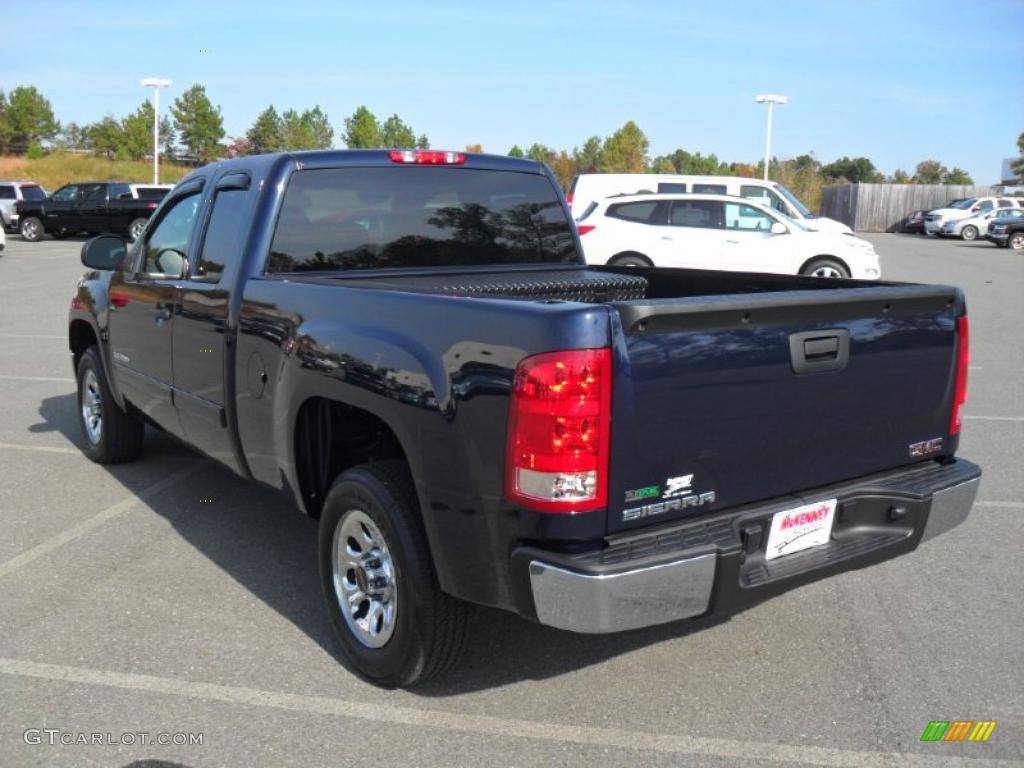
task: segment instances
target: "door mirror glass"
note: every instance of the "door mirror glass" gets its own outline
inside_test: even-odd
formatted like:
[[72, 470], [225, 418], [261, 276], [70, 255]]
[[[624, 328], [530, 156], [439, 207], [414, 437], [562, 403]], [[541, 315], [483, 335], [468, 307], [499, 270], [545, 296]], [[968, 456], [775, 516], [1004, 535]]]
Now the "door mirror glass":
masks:
[[122, 238], [114, 235], [100, 235], [89, 240], [82, 245], [81, 260], [84, 266], [94, 269], [103, 270], [111, 270], [117, 268], [125, 258], [127, 251], [126, 243]]
[[770, 232], [775, 235], [783, 234], [787, 234], [788, 230], [786, 226], [780, 222], [776, 222], [771, 225]]

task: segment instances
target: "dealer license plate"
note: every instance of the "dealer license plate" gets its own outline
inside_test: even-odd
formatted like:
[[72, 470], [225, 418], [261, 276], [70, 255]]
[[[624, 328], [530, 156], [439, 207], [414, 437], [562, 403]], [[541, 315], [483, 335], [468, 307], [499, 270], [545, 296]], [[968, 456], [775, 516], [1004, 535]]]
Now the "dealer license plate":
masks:
[[831, 499], [805, 505], [776, 513], [773, 517], [767, 543], [766, 559], [770, 560], [827, 543], [831, 535], [837, 500]]

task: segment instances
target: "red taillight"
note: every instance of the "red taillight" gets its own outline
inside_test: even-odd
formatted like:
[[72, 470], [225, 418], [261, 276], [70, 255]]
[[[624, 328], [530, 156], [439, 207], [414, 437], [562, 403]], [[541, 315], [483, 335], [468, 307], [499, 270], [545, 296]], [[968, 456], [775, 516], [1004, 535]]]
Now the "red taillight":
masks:
[[596, 228], [596, 225], [578, 225], [577, 228], [580, 236], [584, 235], [590, 232]]
[[969, 360], [969, 330], [968, 317], [964, 315], [957, 318], [957, 349], [956, 372], [953, 406], [950, 427], [950, 435], [960, 434], [962, 423], [962, 411], [967, 399], [967, 384]]
[[517, 366], [510, 403], [506, 458], [506, 497], [515, 504], [544, 512], [573, 513], [595, 510], [606, 506], [610, 434], [612, 360], [609, 348], [546, 353], [526, 358]]
[[71, 299], [70, 308], [71, 310], [82, 311], [88, 309], [77, 294]]
[[574, 193], [570, 193], [566, 195], [566, 200], [569, 206], [571, 207], [573, 203], [574, 197]]
[[157, 203], [155, 202], [149, 202], [146, 206], [148, 210], [155, 210], [157, 207]]
[[420, 164], [461, 164], [465, 162], [465, 154], [460, 152], [454, 152], [423, 150], [393, 150], [389, 152], [390, 160], [397, 163]]

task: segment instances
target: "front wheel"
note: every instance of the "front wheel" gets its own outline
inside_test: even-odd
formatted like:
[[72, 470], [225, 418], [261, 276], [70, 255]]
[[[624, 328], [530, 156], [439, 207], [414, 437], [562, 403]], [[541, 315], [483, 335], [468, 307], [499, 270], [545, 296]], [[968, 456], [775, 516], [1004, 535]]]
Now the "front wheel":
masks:
[[21, 220], [20, 225], [20, 232], [23, 239], [27, 241], [34, 242], [41, 240], [44, 233], [44, 229], [40, 219], [33, 217], [29, 217]]
[[355, 670], [373, 682], [386, 687], [411, 686], [447, 671], [457, 662], [465, 643], [470, 606], [442, 593], [432, 564], [412, 478], [405, 462], [385, 461], [356, 467], [343, 473], [333, 484], [323, 503], [318, 543], [321, 584], [332, 626], [345, 656]]
[[961, 231], [961, 238], [966, 241], [972, 241], [977, 239], [979, 233], [977, 227], [970, 225], [965, 225]]
[[132, 241], [134, 241], [140, 238], [143, 232], [147, 222], [147, 220], [142, 218], [134, 219], [129, 226], [129, 235]]
[[826, 278], [849, 278], [850, 274], [847, 268], [840, 262], [834, 259], [823, 258], [813, 260], [806, 265], [801, 272], [802, 275]]
[[84, 453], [93, 461], [103, 464], [125, 463], [135, 460], [141, 453], [145, 425], [136, 418], [122, 410], [114, 399], [109, 389], [101, 360], [95, 346], [90, 348], [81, 355], [77, 370], [79, 419], [85, 440]]
[[1024, 250], [1024, 232], [1016, 232], [1011, 235], [1008, 240], [1008, 245], [1015, 250]]

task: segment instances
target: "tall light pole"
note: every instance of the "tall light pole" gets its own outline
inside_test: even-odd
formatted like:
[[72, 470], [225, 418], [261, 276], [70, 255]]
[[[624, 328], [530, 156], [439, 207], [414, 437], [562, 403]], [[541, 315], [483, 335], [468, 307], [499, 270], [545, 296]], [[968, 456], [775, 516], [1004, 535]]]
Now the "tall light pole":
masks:
[[768, 103], [768, 109], [766, 143], [764, 169], [764, 180], [768, 181], [770, 159], [773, 110], [774, 104], [786, 104], [788, 101], [788, 97], [775, 94], [762, 94], [755, 97], [756, 103]]
[[153, 88], [154, 121], [153, 128], [153, 181], [154, 185], [159, 184], [159, 89], [163, 87], [169, 87], [172, 83], [171, 79], [159, 78], [145, 78], [140, 81], [143, 86]]

